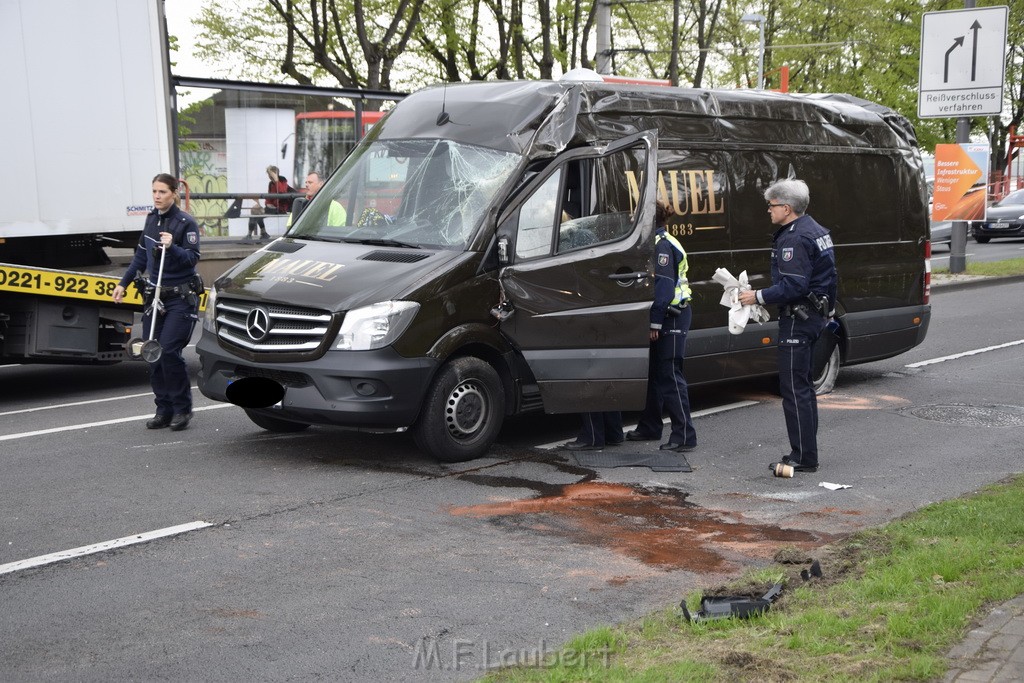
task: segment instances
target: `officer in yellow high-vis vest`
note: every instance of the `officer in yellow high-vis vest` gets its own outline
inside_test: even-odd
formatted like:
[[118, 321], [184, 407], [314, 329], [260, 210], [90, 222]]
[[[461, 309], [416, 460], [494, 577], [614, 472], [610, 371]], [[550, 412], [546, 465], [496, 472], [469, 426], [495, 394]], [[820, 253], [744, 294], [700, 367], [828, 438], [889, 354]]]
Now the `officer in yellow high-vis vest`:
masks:
[[692, 319], [692, 310], [689, 305], [691, 293], [687, 278], [688, 263], [686, 253], [679, 241], [664, 230], [671, 210], [659, 200], [656, 211], [654, 300], [650, 313], [650, 352], [647, 402], [636, 429], [626, 433], [626, 438], [631, 441], [661, 440], [663, 430], [663, 413], [667, 412], [671, 422], [671, 432], [667, 442], [660, 446], [661, 450], [684, 452], [694, 450], [697, 443], [695, 430], [690, 413], [687, 384], [683, 372], [686, 339]]

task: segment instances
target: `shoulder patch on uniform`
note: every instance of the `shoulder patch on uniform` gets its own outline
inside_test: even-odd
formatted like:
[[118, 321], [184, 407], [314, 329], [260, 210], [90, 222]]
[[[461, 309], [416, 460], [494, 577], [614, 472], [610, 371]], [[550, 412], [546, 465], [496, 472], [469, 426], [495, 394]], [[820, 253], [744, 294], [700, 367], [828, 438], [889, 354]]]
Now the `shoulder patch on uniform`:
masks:
[[191, 244], [198, 244], [198, 234], [195, 232], [187, 232], [187, 241]]
[[794, 249], [790, 247], [782, 248], [782, 261], [791, 261], [793, 257], [794, 253]]
[[658, 266], [665, 266], [669, 265], [669, 254], [658, 254]]

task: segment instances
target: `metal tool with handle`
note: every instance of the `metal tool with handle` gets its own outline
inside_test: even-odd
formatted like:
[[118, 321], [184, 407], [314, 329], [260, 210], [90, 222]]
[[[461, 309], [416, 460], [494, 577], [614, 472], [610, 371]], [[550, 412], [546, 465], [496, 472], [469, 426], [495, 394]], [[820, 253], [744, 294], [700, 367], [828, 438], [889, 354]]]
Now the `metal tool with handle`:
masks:
[[166, 249], [161, 243], [161, 255], [151, 308], [150, 330], [148, 339], [134, 338], [128, 342], [128, 355], [135, 360], [144, 360], [151, 364], [156, 362], [162, 357], [162, 347], [159, 341], [155, 339], [156, 316], [163, 312], [163, 307], [160, 297], [163, 273], [166, 254]]

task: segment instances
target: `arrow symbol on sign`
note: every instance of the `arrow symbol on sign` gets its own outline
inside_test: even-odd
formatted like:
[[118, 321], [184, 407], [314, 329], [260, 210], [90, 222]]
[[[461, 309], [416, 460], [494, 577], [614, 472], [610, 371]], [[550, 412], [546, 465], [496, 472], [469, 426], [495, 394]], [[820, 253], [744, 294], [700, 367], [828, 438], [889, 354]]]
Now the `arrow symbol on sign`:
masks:
[[971, 27], [973, 34], [973, 42], [971, 76], [971, 81], [975, 81], [977, 60], [978, 32], [981, 27], [980, 23], [976, 19]]
[[964, 37], [963, 36], [955, 38], [953, 45], [945, 52], [944, 73], [944, 83], [948, 83], [949, 58], [952, 51], [958, 47], [963, 46], [964, 42]]

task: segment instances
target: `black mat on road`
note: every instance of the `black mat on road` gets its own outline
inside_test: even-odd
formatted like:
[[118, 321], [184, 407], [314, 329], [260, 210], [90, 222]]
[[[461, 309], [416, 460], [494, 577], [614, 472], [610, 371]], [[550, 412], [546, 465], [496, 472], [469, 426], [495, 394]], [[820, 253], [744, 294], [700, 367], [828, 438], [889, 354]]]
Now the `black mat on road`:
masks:
[[647, 467], [656, 472], [693, 472], [684, 454], [671, 451], [639, 454], [610, 450], [602, 451], [583, 451], [571, 453], [573, 457], [580, 466], [590, 468], [641, 467]]

